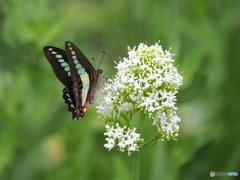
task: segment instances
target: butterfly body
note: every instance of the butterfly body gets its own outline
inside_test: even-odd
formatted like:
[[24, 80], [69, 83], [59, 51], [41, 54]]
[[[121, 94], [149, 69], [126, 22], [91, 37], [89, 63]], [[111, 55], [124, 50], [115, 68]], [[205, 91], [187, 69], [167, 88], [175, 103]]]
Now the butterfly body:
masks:
[[43, 50], [45, 55], [47, 59], [51, 65], [58, 79], [66, 86], [63, 90], [63, 98], [68, 106], [68, 111], [71, 111], [73, 116], [71, 117], [74, 119], [78, 119], [83, 117], [86, 110], [88, 104], [93, 104], [96, 98], [96, 93], [99, 87], [103, 80], [103, 71], [99, 69], [100, 70], [95, 70], [94, 68], [85, 56], [72, 42], [66, 41], [65, 45], [66, 51], [52, 46], [46, 46]]

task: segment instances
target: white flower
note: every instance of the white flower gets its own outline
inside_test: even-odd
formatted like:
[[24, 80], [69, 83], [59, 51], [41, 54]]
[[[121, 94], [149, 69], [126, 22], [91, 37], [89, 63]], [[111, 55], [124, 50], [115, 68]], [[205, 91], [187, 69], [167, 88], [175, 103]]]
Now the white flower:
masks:
[[136, 128], [130, 129], [129, 127], [126, 131], [126, 126], [125, 126], [122, 128], [120, 127], [118, 123], [117, 123], [115, 128], [112, 126], [106, 125], [105, 127], [107, 131], [107, 132], [103, 134], [108, 137], [106, 139], [107, 143], [103, 146], [109, 150], [110, 150], [115, 147], [118, 147], [122, 153], [123, 152], [126, 150], [128, 151], [128, 155], [131, 155], [132, 152], [140, 150], [139, 149], [139, 144], [140, 144], [144, 141], [142, 140], [144, 139], [140, 138], [140, 134], [136, 133]]
[[119, 148], [120, 151], [126, 151], [130, 152], [139, 150], [139, 143], [143, 143], [143, 139], [140, 138], [140, 134], [135, 133], [136, 129], [129, 127], [133, 114], [138, 111], [142, 111], [144, 114], [148, 114], [149, 118], [152, 119], [152, 123], [156, 128], [157, 137], [162, 140], [175, 140], [178, 134], [180, 118], [176, 114], [176, 94], [182, 82], [183, 78], [178, 72], [177, 68], [172, 64], [174, 63], [173, 54], [168, 51], [163, 51], [162, 47], [157, 42], [155, 45], [149, 46], [142, 43], [137, 48], [135, 47], [132, 49], [128, 47], [128, 58], [122, 58], [116, 66], [118, 71], [114, 78], [109, 80], [103, 87], [103, 91], [106, 95], [97, 108], [100, 119], [107, 124], [110, 122], [116, 124], [116, 128], [106, 126], [107, 133], [105, 133], [107, 142], [104, 146], [109, 150], [115, 147]]

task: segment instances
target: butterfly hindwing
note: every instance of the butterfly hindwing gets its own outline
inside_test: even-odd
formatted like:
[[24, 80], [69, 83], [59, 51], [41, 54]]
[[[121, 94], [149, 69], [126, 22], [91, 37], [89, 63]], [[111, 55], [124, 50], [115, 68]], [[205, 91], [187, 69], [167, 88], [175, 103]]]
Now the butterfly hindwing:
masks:
[[63, 96], [62, 96], [65, 101], [66, 104], [68, 104], [68, 111], [72, 112], [72, 118], [73, 120], [76, 116], [76, 109], [75, 111], [76, 104], [73, 92], [72, 86], [68, 86], [70, 87], [65, 87], [63, 90]]

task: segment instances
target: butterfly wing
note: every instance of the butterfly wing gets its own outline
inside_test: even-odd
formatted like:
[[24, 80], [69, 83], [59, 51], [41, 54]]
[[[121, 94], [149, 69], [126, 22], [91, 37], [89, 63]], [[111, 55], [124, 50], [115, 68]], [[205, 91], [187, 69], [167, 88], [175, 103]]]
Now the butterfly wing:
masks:
[[65, 44], [66, 48], [66, 53], [69, 63], [72, 81], [73, 81], [73, 92], [76, 103], [76, 119], [81, 118], [83, 117], [85, 112], [88, 105], [88, 101], [87, 96], [88, 98], [89, 89], [91, 86], [93, 74], [95, 74], [96, 71], [91, 64], [87, 59], [83, 53], [72, 43], [68, 41], [67, 40]]
[[56, 47], [51, 46], [47, 46], [43, 48], [44, 53], [46, 58], [49, 62], [51, 65], [55, 73], [55, 74], [60, 81], [66, 86], [68, 86], [72, 84], [71, 74], [70, 72], [70, 68], [68, 62], [67, 56], [64, 50], [60, 49]]
[[47, 46], [43, 48], [43, 50], [47, 60], [48, 60], [52, 67], [55, 73], [55, 74], [60, 81], [61, 82], [66, 86], [63, 90], [63, 96], [62, 96], [65, 101], [66, 104], [68, 104], [68, 111], [72, 112], [73, 119], [76, 115], [75, 106], [76, 103], [74, 97], [72, 85], [73, 83], [71, 78], [70, 67], [68, 61], [67, 56], [65, 51], [56, 47], [51, 46]]
[[[86, 57], [76, 45], [69, 41], [66, 41], [65, 45], [66, 47], [66, 52], [68, 59], [73, 59], [73, 58], [78, 60], [81, 65], [86, 71], [89, 75], [94, 75], [96, 71], [92, 65]], [[76, 57], [73, 56], [75, 55]]]
[[76, 103], [73, 92], [72, 85], [71, 86], [65, 87], [63, 90], [63, 96], [62, 96], [65, 101], [66, 104], [68, 104], [68, 111], [72, 112], [72, 119], [76, 118], [77, 114], [76, 116]]

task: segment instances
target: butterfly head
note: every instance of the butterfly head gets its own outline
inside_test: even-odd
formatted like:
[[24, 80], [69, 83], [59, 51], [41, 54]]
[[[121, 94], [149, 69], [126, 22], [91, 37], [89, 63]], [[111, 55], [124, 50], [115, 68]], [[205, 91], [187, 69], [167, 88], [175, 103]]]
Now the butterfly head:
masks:
[[98, 75], [103, 76], [103, 70], [99, 69], [98, 68], [97, 73]]

